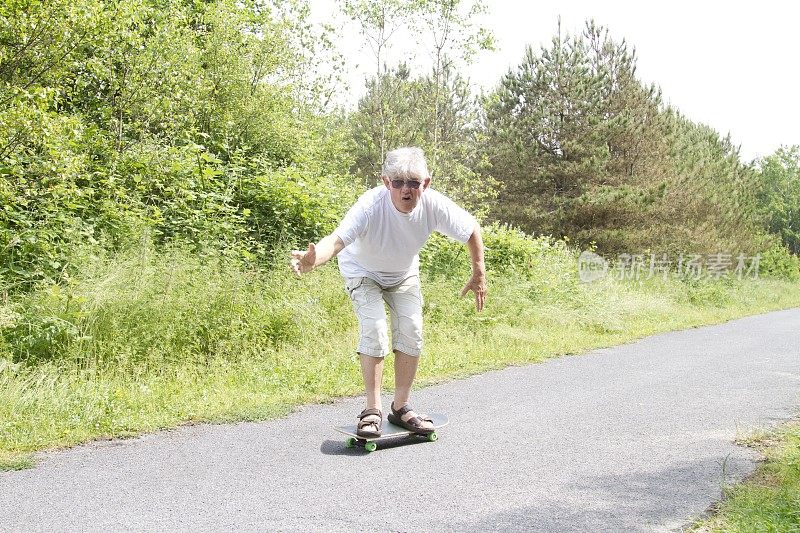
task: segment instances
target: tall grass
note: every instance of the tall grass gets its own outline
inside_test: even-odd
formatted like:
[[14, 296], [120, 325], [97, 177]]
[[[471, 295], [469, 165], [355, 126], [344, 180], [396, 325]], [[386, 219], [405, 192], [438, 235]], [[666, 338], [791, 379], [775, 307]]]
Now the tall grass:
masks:
[[[267, 270], [249, 269], [223, 258], [200, 258], [179, 249], [158, 253], [145, 246], [139, 251], [115, 257], [92, 256], [87, 259], [78, 278], [0, 301], [0, 465], [9, 468], [29, 466], [29, 453], [48, 447], [71, 445], [96, 438], [130, 435], [187, 422], [270, 418], [287, 412], [297, 405], [361, 393], [362, 385], [356, 354], [357, 326], [336, 267], [331, 264], [300, 279], [293, 278], [286, 268]], [[523, 364], [621, 342], [660, 331], [725, 320], [750, 313], [800, 305], [800, 286], [776, 280], [705, 282], [664, 281], [579, 283], [576, 254], [561, 242], [510, 235], [500, 230], [487, 232], [490, 285], [487, 309], [479, 315], [472, 299], [457, 297], [470, 269], [464, 249], [436, 239], [423, 256], [426, 344], [417, 382], [421, 385], [514, 364]], [[387, 390], [394, 381], [390, 357], [385, 378]]]

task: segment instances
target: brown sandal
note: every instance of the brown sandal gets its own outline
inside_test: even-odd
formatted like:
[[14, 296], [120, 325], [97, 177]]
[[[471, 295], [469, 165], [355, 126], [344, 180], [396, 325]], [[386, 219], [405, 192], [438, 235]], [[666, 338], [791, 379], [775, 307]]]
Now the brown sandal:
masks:
[[[381, 433], [383, 418], [382, 412], [378, 409], [372, 408], [363, 410], [357, 417], [359, 420], [356, 433], [359, 437], [372, 438], [380, 437]], [[374, 420], [366, 421], [363, 419], [369, 416], [377, 416], [381, 419], [376, 421]]]
[[436, 430], [433, 427], [427, 428], [422, 427], [422, 423], [427, 421], [432, 424], [433, 420], [429, 417], [425, 415], [418, 415], [404, 422], [401, 417], [405, 414], [414, 410], [408, 405], [404, 405], [400, 410], [395, 410], [394, 406], [392, 401], [391, 408], [391, 413], [387, 415], [387, 418], [390, 423], [394, 424], [420, 435], [428, 435]]

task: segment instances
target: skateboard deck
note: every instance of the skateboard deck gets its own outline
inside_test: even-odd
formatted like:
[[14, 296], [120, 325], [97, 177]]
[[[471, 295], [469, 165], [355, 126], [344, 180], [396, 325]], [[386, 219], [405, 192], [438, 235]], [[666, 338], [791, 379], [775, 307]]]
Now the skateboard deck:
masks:
[[400, 426], [390, 423], [385, 417], [382, 423], [382, 434], [378, 437], [362, 437], [357, 435], [357, 424], [339, 426], [335, 426], [334, 430], [349, 436], [345, 443], [346, 447], [350, 448], [357, 447], [363, 447], [366, 451], [371, 452], [377, 449], [377, 441], [408, 436], [427, 440], [431, 442], [438, 440], [436, 430], [447, 425], [449, 421], [447, 416], [443, 414], [426, 414], [432, 421], [435, 430], [428, 434], [422, 435], [417, 434]]

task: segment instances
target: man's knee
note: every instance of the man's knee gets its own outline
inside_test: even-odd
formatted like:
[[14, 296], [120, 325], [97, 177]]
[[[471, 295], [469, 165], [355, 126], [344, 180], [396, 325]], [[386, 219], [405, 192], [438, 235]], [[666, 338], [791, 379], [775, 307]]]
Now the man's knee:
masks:
[[388, 353], [389, 349], [388, 326], [385, 318], [364, 317], [360, 317], [360, 337], [359, 341], [358, 352], [373, 357], [383, 357]]
[[399, 351], [410, 356], [417, 357], [421, 355], [423, 346], [422, 323], [422, 315], [421, 313], [408, 316], [400, 317], [397, 321], [396, 328], [392, 333], [392, 339], [393, 351]]

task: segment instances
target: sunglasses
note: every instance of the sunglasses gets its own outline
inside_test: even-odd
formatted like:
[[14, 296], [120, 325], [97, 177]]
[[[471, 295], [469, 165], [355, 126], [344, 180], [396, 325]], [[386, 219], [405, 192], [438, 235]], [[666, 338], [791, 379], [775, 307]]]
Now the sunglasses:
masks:
[[391, 184], [394, 189], [402, 189], [405, 185], [410, 189], [414, 190], [418, 189], [422, 185], [422, 181], [411, 180], [395, 179], [391, 180]]

